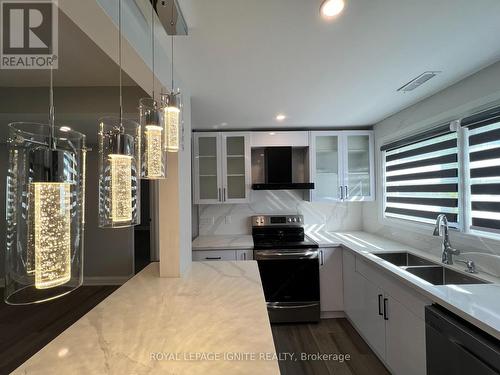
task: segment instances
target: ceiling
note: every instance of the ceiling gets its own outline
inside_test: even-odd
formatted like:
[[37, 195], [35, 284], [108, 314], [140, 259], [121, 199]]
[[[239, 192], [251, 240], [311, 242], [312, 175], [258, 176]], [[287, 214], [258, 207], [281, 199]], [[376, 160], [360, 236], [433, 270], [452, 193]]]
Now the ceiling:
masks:
[[[178, 72], [192, 93], [192, 127], [198, 129], [230, 129], [297, 127], [350, 127], [371, 125], [441, 90], [500, 59], [500, 21], [500, 0], [346, 0], [346, 8], [340, 17], [332, 21], [325, 21], [319, 15], [320, 0], [179, 0], [189, 27], [189, 37], [176, 37], [175, 61]], [[443, 72], [409, 94], [397, 92], [398, 88], [423, 72], [430, 70]], [[274, 119], [277, 113], [285, 113], [288, 117], [280, 124]]]

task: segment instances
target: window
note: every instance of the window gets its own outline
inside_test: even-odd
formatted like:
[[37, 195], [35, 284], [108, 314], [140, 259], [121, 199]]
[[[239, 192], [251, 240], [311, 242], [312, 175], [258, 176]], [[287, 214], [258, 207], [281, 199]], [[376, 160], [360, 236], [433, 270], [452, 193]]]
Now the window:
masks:
[[416, 222], [433, 224], [440, 213], [445, 214], [451, 226], [468, 233], [486, 235], [500, 238], [500, 107], [487, 110], [459, 120], [461, 127], [457, 131], [451, 130], [453, 122], [414, 136], [382, 146], [384, 165], [384, 217], [400, 219]]
[[465, 130], [467, 167], [465, 173], [466, 177], [466, 185], [468, 224], [468, 229], [482, 231], [500, 233], [500, 109], [494, 109], [463, 119], [461, 123]]
[[451, 227], [459, 227], [459, 173], [457, 132], [449, 131], [451, 126], [447, 125], [382, 147], [385, 162], [384, 211], [385, 217], [404, 219], [424, 223], [435, 223], [437, 216], [442, 213], [446, 214]]

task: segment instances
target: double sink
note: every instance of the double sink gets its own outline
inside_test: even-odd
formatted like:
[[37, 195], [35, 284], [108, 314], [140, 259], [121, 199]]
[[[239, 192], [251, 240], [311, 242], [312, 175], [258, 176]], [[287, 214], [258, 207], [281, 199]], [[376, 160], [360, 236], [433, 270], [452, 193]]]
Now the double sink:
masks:
[[393, 252], [389, 253], [374, 253], [374, 255], [392, 264], [397, 266], [418, 277], [434, 285], [465, 284], [487, 284], [488, 282], [479, 279], [440, 265], [440, 264], [407, 252]]

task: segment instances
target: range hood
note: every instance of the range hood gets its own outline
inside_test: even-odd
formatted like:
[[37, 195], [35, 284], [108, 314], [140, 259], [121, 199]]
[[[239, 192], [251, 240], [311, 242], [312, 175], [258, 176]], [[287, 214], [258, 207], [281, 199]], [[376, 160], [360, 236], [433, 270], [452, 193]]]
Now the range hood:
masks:
[[304, 182], [304, 178], [297, 177], [297, 169], [301, 169], [303, 177], [304, 162], [301, 166], [295, 164], [294, 161], [294, 149], [291, 147], [267, 147], [263, 149], [264, 165], [264, 183], [252, 183], [252, 190], [307, 190], [314, 189], [314, 183], [308, 182]]

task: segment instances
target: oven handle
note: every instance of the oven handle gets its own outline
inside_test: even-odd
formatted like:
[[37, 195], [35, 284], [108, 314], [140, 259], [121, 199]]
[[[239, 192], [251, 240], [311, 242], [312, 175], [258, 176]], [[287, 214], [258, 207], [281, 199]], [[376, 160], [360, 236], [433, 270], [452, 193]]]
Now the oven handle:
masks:
[[285, 252], [269, 251], [265, 250], [263, 251], [255, 251], [255, 256], [254, 254], [256, 260], [263, 260], [284, 259], [318, 259], [318, 250], [309, 250], [297, 252]]
[[296, 309], [313, 307], [318, 306], [318, 303], [303, 304], [285, 305], [279, 305], [271, 303], [268, 303], [267, 306], [268, 309]]

